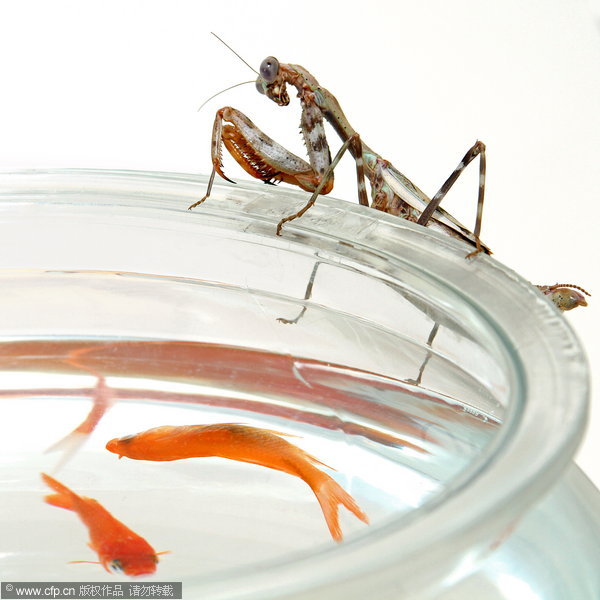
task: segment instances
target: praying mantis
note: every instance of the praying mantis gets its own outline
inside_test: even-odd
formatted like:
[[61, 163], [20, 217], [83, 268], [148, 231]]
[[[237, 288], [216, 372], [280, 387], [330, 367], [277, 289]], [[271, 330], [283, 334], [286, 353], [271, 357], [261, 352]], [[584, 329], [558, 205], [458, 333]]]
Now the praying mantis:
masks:
[[[491, 254], [491, 250], [480, 241], [485, 186], [486, 164], [485, 144], [477, 140], [434, 196], [430, 198], [389, 162], [366, 145], [349, 122], [335, 96], [325, 88], [304, 68], [299, 65], [280, 63], [275, 57], [269, 56], [261, 63], [255, 84], [258, 91], [280, 106], [287, 106], [290, 101], [287, 86], [295, 87], [301, 106], [301, 128], [307, 151], [308, 163], [279, 144], [263, 132], [243, 112], [231, 107], [223, 107], [216, 112], [211, 143], [212, 170], [206, 195], [188, 207], [192, 209], [204, 202], [210, 196], [216, 172], [225, 180], [232, 182], [223, 172], [221, 153], [223, 144], [240, 166], [250, 175], [267, 183], [285, 182], [297, 186], [311, 194], [306, 203], [300, 210], [280, 220], [276, 232], [281, 235], [284, 224], [300, 217], [315, 203], [319, 195], [329, 193], [333, 188], [335, 168], [346, 151], [350, 152], [356, 164], [358, 199], [360, 205], [369, 206], [365, 182], [367, 177], [371, 188], [371, 207], [436, 230], [462, 241], [474, 249], [465, 257], [472, 258], [480, 253]], [[440, 207], [440, 203], [465, 169], [475, 158], [479, 158], [479, 182], [476, 221], [473, 233]], [[588, 306], [584, 295], [591, 295], [581, 287], [571, 284], [537, 285], [562, 312], [581, 306]], [[324, 119], [328, 121], [342, 140], [342, 146], [332, 160], [324, 128]]]

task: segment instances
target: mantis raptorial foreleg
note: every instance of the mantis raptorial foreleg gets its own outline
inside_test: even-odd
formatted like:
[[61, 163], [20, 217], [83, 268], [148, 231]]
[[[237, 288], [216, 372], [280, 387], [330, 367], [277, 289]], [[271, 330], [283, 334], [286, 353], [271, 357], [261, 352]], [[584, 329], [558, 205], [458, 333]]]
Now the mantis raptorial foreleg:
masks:
[[[214, 123], [211, 144], [211, 156], [213, 167], [206, 195], [199, 201], [189, 206], [189, 210], [205, 201], [210, 195], [214, 179], [215, 172], [228, 181], [233, 182], [223, 173], [221, 150], [223, 144], [244, 170], [251, 175], [268, 183], [282, 181], [298, 186], [307, 191], [312, 191], [319, 186], [326, 193], [333, 188], [333, 173], [329, 170], [329, 157], [322, 163], [319, 170], [286, 149], [260, 130], [251, 120], [238, 110], [230, 107], [225, 107], [217, 111]], [[330, 173], [325, 178], [322, 173]]]
[[188, 207], [188, 211], [201, 204], [210, 196], [212, 189], [216, 171], [226, 180], [231, 181], [224, 175], [222, 171], [220, 150], [222, 139], [222, 114], [218, 111], [213, 126], [213, 130], [211, 138], [211, 155], [213, 166], [210, 177], [205, 196]]
[[206, 194], [198, 201], [189, 206], [188, 211], [203, 203], [206, 199], [210, 197], [214, 181], [216, 170], [213, 168], [210, 176]]

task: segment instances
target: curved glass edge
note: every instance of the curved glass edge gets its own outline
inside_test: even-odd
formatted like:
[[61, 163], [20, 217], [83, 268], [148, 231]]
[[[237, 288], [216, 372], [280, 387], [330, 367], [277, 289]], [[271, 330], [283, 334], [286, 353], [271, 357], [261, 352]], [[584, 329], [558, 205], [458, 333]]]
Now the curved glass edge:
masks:
[[486, 600], [501, 600], [520, 597], [537, 598], [548, 600], [562, 600], [566, 598], [594, 598], [600, 588], [600, 495], [594, 485], [578, 467], [572, 464], [558, 484], [508, 533], [488, 559], [484, 561], [476, 572], [440, 595], [436, 600], [458, 600], [481, 597], [484, 589]]
[[[186, 209], [203, 191], [207, 179], [182, 174], [124, 171], [61, 170], [57, 171], [26, 171], [0, 175], [2, 204], [39, 193], [45, 200], [68, 201], [68, 193], [98, 192], [98, 202], [110, 204], [106, 197], [113, 189], [118, 203], [137, 204], [141, 210], [169, 210], [169, 217], [191, 224], [207, 219], [234, 221], [233, 228], [270, 238], [270, 244], [302, 244], [322, 251], [339, 252], [342, 245], [354, 249], [354, 257], [364, 249], [386, 258], [385, 271], [392, 277], [400, 264], [418, 264], [421, 274], [446, 285], [464, 298], [466, 307], [484, 317], [497, 331], [515, 367], [515, 384], [522, 392], [507, 415], [506, 432], [491, 458], [469, 485], [448, 495], [447, 501], [404, 529], [382, 532], [378, 539], [353, 540], [332, 552], [320, 554], [319, 572], [325, 598], [349, 597], [350, 587], [338, 583], [351, 572], [362, 581], [361, 589], [381, 589], [404, 578], [424, 589], [437, 573], [456, 578], [470, 570], [464, 559], [453, 565], [448, 554], [483, 544], [491, 529], [498, 531], [522, 514], [560, 475], [570, 461], [583, 432], [588, 396], [588, 375], [586, 359], [574, 334], [562, 316], [526, 281], [490, 257], [479, 257], [473, 262], [465, 262], [465, 247], [460, 243], [397, 218], [337, 200], [322, 198], [304, 217], [287, 225], [281, 238], [273, 236], [276, 221], [298, 209], [307, 199], [303, 193], [253, 184], [238, 186], [216, 184], [210, 201], [191, 214]], [[293, 565], [293, 572], [283, 566], [269, 585], [269, 591], [297, 589], [300, 598], [309, 574], [315, 580], [314, 564], [310, 559]], [[266, 592], [263, 572], [259, 582], [253, 574], [240, 574], [236, 587], [239, 597], [259, 597]], [[486, 549], [482, 547], [473, 552], [471, 569]], [[198, 582], [207, 593], [217, 582]], [[377, 565], [364, 557], [366, 553], [377, 555]], [[541, 378], [535, 373], [551, 374]]]

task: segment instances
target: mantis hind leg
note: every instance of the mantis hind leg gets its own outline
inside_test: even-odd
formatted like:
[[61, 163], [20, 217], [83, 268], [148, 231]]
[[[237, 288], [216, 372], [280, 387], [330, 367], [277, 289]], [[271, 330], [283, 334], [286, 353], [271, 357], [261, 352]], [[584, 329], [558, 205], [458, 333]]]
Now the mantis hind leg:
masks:
[[481, 231], [482, 215], [484, 199], [486, 170], [486, 165], [485, 144], [478, 140], [467, 152], [457, 167], [444, 183], [429, 203], [418, 219], [417, 223], [425, 226], [429, 221], [450, 189], [456, 181], [465, 168], [478, 156], [480, 157], [479, 183], [476, 221], [473, 233], [476, 240], [476, 250], [467, 256], [467, 259], [483, 251], [479, 236]]

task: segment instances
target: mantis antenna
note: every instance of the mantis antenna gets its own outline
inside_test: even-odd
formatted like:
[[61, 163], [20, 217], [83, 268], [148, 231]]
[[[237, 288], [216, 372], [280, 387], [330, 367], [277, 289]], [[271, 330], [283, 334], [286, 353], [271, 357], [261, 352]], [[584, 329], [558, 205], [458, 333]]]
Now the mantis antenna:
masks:
[[[232, 48], [223, 40], [219, 36], [213, 32], [210, 33], [215, 37], [246, 65], [255, 73], [260, 77], [260, 74]], [[210, 97], [204, 102], [200, 106], [197, 111], [198, 112], [211, 100], [217, 96], [238, 86], [244, 85], [249, 83], [253, 83], [256, 81], [252, 80], [235, 84], [220, 91]]]
[[210, 33], [215, 37], [224, 45], [256, 74], [259, 76], [261, 75], [246, 61], [234, 50], [216, 34], [213, 32]]
[[235, 84], [224, 89], [214, 94], [206, 100], [201, 104], [197, 111], [198, 112], [211, 100], [217, 96], [236, 87], [247, 84], [251, 83], [255, 83], [255, 80], [249, 80], [251, 81], [247, 81]]

